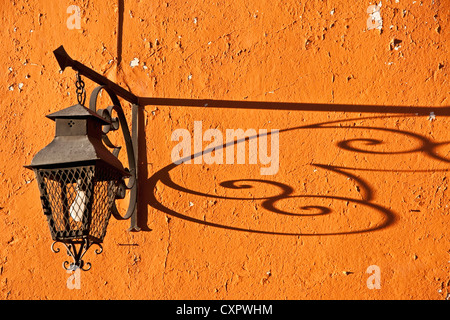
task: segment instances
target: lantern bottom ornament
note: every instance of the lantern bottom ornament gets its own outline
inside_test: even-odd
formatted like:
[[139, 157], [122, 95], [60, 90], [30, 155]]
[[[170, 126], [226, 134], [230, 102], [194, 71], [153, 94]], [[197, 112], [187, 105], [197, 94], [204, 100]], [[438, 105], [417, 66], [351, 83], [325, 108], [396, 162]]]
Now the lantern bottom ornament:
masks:
[[[92, 245], [96, 245], [100, 247], [94, 251], [96, 254], [100, 254], [104, 250], [100, 243], [91, 242], [87, 237], [79, 241], [72, 240], [69, 242], [61, 242], [65, 245], [67, 254], [68, 256], [72, 257], [73, 261], [71, 264], [68, 260], [63, 262], [63, 268], [68, 271], [74, 271], [79, 268], [84, 271], [90, 270], [91, 266], [90, 262], [85, 263], [83, 259], [82, 259], [84, 255]], [[54, 248], [54, 246], [58, 241], [54, 241], [51, 246], [52, 252], [56, 253], [60, 252], [60, 248]]]

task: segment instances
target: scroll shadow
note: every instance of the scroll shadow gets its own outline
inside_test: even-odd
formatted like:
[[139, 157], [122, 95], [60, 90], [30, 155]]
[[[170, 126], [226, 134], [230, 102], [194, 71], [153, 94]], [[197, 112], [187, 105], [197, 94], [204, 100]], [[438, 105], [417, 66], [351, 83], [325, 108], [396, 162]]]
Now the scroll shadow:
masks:
[[[227, 200], [263, 200], [262, 207], [273, 213], [299, 217], [303, 216], [307, 217], [331, 214], [332, 212], [329, 208], [321, 206], [312, 205], [301, 207], [302, 210], [319, 210], [319, 213], [309, 214], [302, 214], [286, 212], [276, 208], [275, 203], [280, 200], [291, 198], [303, 198], [310, 199], [317, 198], [342, 201], [347, 201], [365, 206], [376, 211], [383, 216], [383, 221], [375, 227], [352, 231], [321, 233], [309, 233], [287, 232], [282, 232], [261, 230], [231, 226], [213, 222], [201, 220], [178, 212], [164, 205], [157, 200], [154, 193], [146, 194], [147, 200], [147, 205], [157, 210], [165, 213], [171, 216], [191, 222], [207, 226], [229, 230], [260, 234], [293, 236], [318, 236], [345, 235], [356, 234], [380, 230], [392, 225], [396, 220], [395, 214], [391, 211], [379, 205], [362, 200], [335, 196], [307, 195], [295, 195], [285, 196], [292, 188], [286, 184], [276, 183], [284, 190], [278, 195], [270, 197], [248, 199], [231, 197], [221, 197], [210, 195], [204, 195], [205, 197], [216, 198]], [[169, 165], [158, 171], [147, 180], [147, 185], [153, 192], [158, 182], [160, 182], [176, 190], [187, 190], [174, 184], [173, 181], [167, 179], [168, 173], [177, 166]], [[271, 181], [265, 180], [255, 180], [252, 182], [267, 183], [271, 183]], [[190, 189], [190, 194], [197, 194], [199, 193]], [[233, 182], [244, 182], [248, 180], [236, 180]]]
[[[175, 183], [170, 176], [170, 172], [182, 164], [171, 163], [151, 175], [148, 179], [148, 168], [145, 147], [142, 147], [142, 142], [145, 146], [145, 130], [140, 130], [140, 163], [142, 168], [138, 171], [142, 174], [140, 178], [140, 212], [145, 212], [148, 206], [174, 217], [202, 225], [236, 231], [264, 234], [277, 235], [303, 236], [336, 235], [354, 234], [374, 231], [383, 229], [394, 224], [397, 216], [390, 210], [372, 202], [373, 198], [373, 190], [367, 181], [355, 175], [343, 171], [351, 168], [329, 166], [318, 164], [312, 164], [320, 168], [342, 174], [358, 183], [362, 190], [363, 199], [356, 199], [337, 196], [313, 195], [294, 195], [294, 190], [291, 186], [278, 182], [259, 179], [250, 179], [246, 180], [240, 179], [222, 182], [220, 185], [225, 188], [242, 189], [253, 188], [248, 184], [238, 184], [243, 182], [264, 183], [277, 187], [280, 191], [278, 195], [256, 198], [230, 197], [207, 194], [186, 188]], [[331, 211], [328, 207], [309, 205], [300, 208], [304, 210], [318, 210], [318, 213], [310, 214], [301, 214], [283, 211], [277, 208], [275, 204], [282, 199], [295, 198], [303, 198], [308, 199], [319, 198], [357, 203], [375, 211], [382, 215], [382, 222], [374, 227], [352, 231], [331, 233], [296, 233], [259, 230], [237, 227], [198, 219], [178, 212], [164, 205], [156, 197], [155, 192], [158, 182], [174, 190], [193, 195], [225, 200], [261, 200], [263, 208], [273, 213], [294, 216], [330, 215]], [[262, 136], [256, 135], [226, 143], [219, 147], [209, 148], [180, 160], [184, 162], [221, 148], [232, 147], [239, 143]], [[326, 128], [341, 128], [343, 127], [326, 126], [340, 121], [329, 122], [284, 129], [278, 132], [284, 132], [301, 129]], [[148, 214], [140, 217], [140, 227], [144, 230], [148, 230]], [[350, 121], [355, 119], [348, 119], [344, 121]]]

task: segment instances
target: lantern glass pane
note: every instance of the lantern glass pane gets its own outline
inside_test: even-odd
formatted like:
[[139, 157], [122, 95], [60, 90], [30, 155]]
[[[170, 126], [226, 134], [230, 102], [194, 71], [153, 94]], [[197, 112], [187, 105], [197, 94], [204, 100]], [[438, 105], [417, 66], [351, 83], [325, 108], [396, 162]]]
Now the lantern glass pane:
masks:
[[116, 193], [120, 175], [102, 166], [90, 165], [67, 168], [49, 169], [37, 169], [36, 174], [41, 194], [42, 205], [48, 221], [53, 240], [62, 241], [88, 238], [95, 242], [102, 242], [105, 235]]

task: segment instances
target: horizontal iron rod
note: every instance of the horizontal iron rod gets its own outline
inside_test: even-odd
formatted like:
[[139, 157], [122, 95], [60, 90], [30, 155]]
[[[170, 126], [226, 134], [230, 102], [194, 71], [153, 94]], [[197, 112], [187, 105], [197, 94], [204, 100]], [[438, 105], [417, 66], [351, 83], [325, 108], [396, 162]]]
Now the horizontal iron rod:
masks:
[[67, 67], [71, 67], [82, 75], [101, 85], [108, 87], [117, 95], [129, 102], [140, 106], [151, 105], [164, 106], [187, 107], [229, 108], [234, 109], [284, 110], [299, 111], [333, 112], [368, 113], [399, 114], [416, 114], [424, 115], [429, 114], [432, 110], [436, 115], [445, 116], [450, 116], [450, 107], [446, 106], [442, 107], [432, 106], [427, 107], [413, 106], [400, 106], [366, 105], [332, 104], [281, 102], [253, 101], [231, 100], [194, 99], [174, 98], [139, 97], [125, 89], [81, 63], [71, 58], [62, 46], [53, 51], [62, 71]]

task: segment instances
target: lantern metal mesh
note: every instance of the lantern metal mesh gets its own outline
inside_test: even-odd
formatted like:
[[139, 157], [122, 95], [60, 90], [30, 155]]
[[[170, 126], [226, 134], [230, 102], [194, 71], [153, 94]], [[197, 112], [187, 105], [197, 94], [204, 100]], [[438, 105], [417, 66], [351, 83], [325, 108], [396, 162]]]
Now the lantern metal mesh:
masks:
[[46, 215], [53, 240], [63, 242], [86, 239], [101, 244], [105, 235], [121, 176], [113, 170], [97, 164], [92, 165], [52, 169], [39, 169], [35, 170], [40, 191], [43, 210]]

